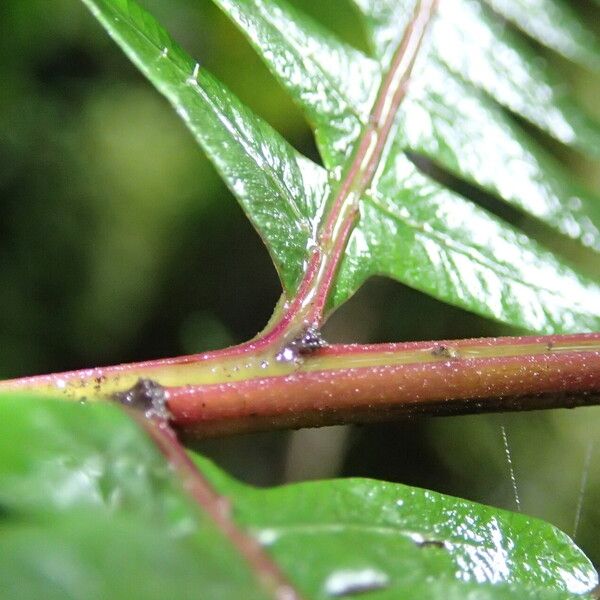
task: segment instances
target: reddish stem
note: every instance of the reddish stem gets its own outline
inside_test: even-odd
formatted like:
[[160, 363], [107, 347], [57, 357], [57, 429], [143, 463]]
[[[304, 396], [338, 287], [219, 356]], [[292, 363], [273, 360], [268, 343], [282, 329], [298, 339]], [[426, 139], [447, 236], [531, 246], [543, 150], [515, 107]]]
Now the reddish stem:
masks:
[[522, 410], [600, 404], [600, 333], [587, 335], [469, 340], [439, 343], [397, 344], [365, 346], [332, 346], [318, 353], [319, 362], [339, 360], [345, 367], [325, 369], [298, 368], [296, 372], [282, 376], [255, 378], [218, 384], [181, 386], [167, 389], [169, 407], [175, 427], [195, 436], [213, 436], [266, 429], [328, 425], [339, 423], [384, 420], [422, 412], [430, 415]]
[[197, 356], [191, 362], [188, 357], [19, 379], [0, 383], [0, 390], [33, 389], [54, 395], [61, 392], [71, 398], [107, 397], [142, 378], [151, 379], [164, 388], [174, 427], [197, 436], [215, 436], [270, 428], [316, 426], [337, 423], [381, 420], [414, 413], [439, 414], [493, 411], [514, 411], [596, 404], [600, 403], [600, 333], [559, 336], [523, 337], [370, 345], [334, 345], [288, 363], [276, 362], [248, 369], [249, 361], [258, 357], [246, 353], [243, 361], [227, 363], [228, 351]]
[[308, 327], [320, 326], [323, 320], [325, 306], [341, 259], [358, 217], [358, 199], [369, 185], [380, 159], [399, 106], [405, 95], [411, 73], [428, 26], [434, 14], [438, 0], [418, 0], [414, 14], [392, 59], [390, 68], [380, 86], [372, 111], [353, 158], [341, 182], [295, 297], [289, 304], [285, 304], [279, 318], [258, 337], [246, 343], [213, 353], [189, 356], [61, 374], [22, 379], [18, 381], [0, 383], [0, 388], [31, 388], [48, 387], [62, 389], [66, 386], [80, 385], [84, 393], [74, 393], [79, 397], [90, 394], [89, 381], [97, 380], [93, 393], [100, 394], [104, 387], [103, 383], [109, 378], [115, 383], [123, 376], [137, 372], [150, 373], [172, 367], [210, 361], [234, 361], [246, 357], [259, 355], [271, 361], [282, 348], [294, 341]]

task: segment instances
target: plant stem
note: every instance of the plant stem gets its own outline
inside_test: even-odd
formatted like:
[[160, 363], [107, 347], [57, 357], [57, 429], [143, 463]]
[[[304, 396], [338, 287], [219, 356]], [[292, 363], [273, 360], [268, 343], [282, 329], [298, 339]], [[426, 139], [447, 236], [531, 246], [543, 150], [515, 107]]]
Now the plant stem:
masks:
[[291, 362], [268, 361], [265, 354], [248, 352], [238, 355], [231, 349], [207, 354], [21, 379], [0, 383], [0, 390], [31, 389], [56, 396], [59, 392], [72, 399], [104, 399], [135, 385], [140, 378], [150, 379], [163, 387], [174, 428], [195, 436], [226, 435], [248, 431], [287, 427], [300, 427], [391, 419], [416, 413], [429, 415], [530, 410], [553, 407], [566, 407], [600, 404], [600, 333], [562, 336], [491, 338], [451, 341], [369, 345], [333, 345]]
[[[288, 302], [281, 302], [276, 311], [277, 316], [257, 338], [247, 343], [208, 355], [197, 355], [143, 364], [91, 370], [77, 374], [59, 374], [46, 378], [30, 379], [7, 385], [65, 390], [74, 397], [90, 397], [127, 390], [135, 384], [135, 373], [139, 378], [144, 373], [158, 371], [160, 384], [167, 386], [195, 382], [187, 379], [191, 371], [197, 383], [199, 374], [205, 376], [198, 381], [204, 383], [212, 378], [214, 382], [245, 377], [268, 365], [269, 376], [289, 374], [295, 365], [289, 362], [277, 365], [277, 358], [310, 328], [319, 328], [322, 324], [327, 300], [348, 241], [358, 219], [358, 200], [370, 184], [382, 154], [400, 104], [405, 95], [414, 64], [429, 24], [435, 12], [437, 0], [418, 0], [411, 21], [408, 25], [391, 61], [391, 65], [380, 86], [373, 108], [353, 156], [341, 179], [319, 233], [318, 239], [295, 297]], [[204, 373], [206, 365], [212, 361], [211, 374]]]
[[499, 340], [464, 340], [448, 343], [359, 346], [333, 346], [321, 352], [312, 367], [299, 366], [294, 373], [282, 376], [255, 378], [218, 384], [178, 386], [168, 390], [169, 408], [177, 428], [196, 437], [221, 435], [266, 429], [302, 427], [387, 420], [414, 414], [445, 415], [450, 414], [515, 411], [600, 404], [600, 334], [587, 336], [540, 338], [507, 338]]

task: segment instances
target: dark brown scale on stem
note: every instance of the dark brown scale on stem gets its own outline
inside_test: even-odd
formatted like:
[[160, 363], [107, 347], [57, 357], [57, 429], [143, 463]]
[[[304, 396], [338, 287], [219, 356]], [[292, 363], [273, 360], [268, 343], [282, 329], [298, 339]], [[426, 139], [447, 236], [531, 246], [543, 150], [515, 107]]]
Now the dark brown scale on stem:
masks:
[[320, 331], [314, 327], [308, 327], [303, 333], [290, 342], [281, 350], [277, 356], [277, 360], [284, 361], [295, 361], [312, 354], [320, 349], [328, 347], [329, 344], [324, 340]]
[[298, 353], [302, 355], [308, 355], [320, 349], [328, 346], [328, 343], [324, 340], [320, 331], [313, 327], [309, 327], [295, 342]]
[[432, 356], [444, 358], [448, 358], [452, 359], [456, 358], [460, 358], [460, 353], [456, 348], [449, 346], [444, 345], [440, 345], [435, 347], [431, 352]]
[[102, 386], [106, 380], [105, 376], [101, 375], [94, 378], [94, 391], [99, 394], [102, 390]]
[[167, 395], [165, 388], [153, 380], [140, 378], [136, 384], [128, 390], [113, 394], [113, 399], [123, 405], [141, 412], [148, 418], [153, 418], [166, 421], [171, 417], [166, 405]]

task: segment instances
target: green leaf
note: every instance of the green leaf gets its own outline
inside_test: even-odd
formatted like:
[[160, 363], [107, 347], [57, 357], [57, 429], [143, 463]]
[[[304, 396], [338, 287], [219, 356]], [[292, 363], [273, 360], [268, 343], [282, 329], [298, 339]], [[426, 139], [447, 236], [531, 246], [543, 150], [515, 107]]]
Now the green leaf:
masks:
[[[473, 72], [488, 72], [485, 88], [492, 90], [506, 79], [506, 70], [511, 64], [495, 65], [495, 56], [500, 53], [494, 34], [501, 34], [487, 27], [488, 43], [494, 47], [481, 57], [480, 29], [486, 29], [486, 19], [467, 1], [441, 2], [443, 7], [432, 25], [430, 45], [421, 51], [422, 58], [410, 82], [408, 96], [399, 109], [397, 151], [408, 150], [425, 154], [452, 172], [496, 194], [502, 199], [535, 216], [565, 234], [581, 239], [588, 245], [600, 250], [600, 211], [597, 200], [587, 197], [574, 187], [569, 176], [487, 98], [451, 74], [442, 62], [451, 64], [475, 82]], [[346, 156], [335, 150], [341, 148], [348, 154], [348, 144], [355, 139], [348, 136], [347, 129], [359, 136], [354, 115], [359, 115], [363, 128], [368, 119], [369, 107], [364, 104], [364, 90], [378, 88], [382, 73], [374, 75], [371, 60], [329, 37], [327, 45], [321, 43], [322, 36], [319, 27], [289, 8], [282, 2], [258, 0], [215, 0], [245, 33], [279, 80], [303, 107], [310, 122], [317, 123], [316, 111], [328, 124], [342, 119], [353, 124], [346, 128], [329, 128], [327, 138], [317, 125], [317, 137], [326, 165], [334, 170]], [[385, 15], [386, 21], [394, 24], [393, 31], [385, 30], [392, 41], [375, 45], [384, 72], [389, 67], [390, 57], [406, 27], [406, 12], [412, 12], [413, 2], [393, 2], [394, 10]], [[332, 102], [326, 104], [321, 96], [314, 102], [314, 89], [344, 89], [359, 88], [361, 78], [364, 83], [353, 104], [349, 93], [345, 106]], [[600, 138], [596, 129], [585, 130], [594, 145]], [[517, 104], [529, 104], [533, 98], [521, 93]], [[333, 86], [323, 74], [335, 71], [337, 80]], [[473, 31], [470, 38], [463, 33], [464, 19]], [[525, 83], [514, 78], [510, 94]], [[558, 135], [567, 136], [559, 121], [555, 127]], [[311, 48], [308, 58], [302, 54], [302, 48]], [[338, 66], [355, 63], [355, 70]], [[334, 164], [327, 160], [333, 154], [338, 159]], [[337, 60], [333, 66], [328, 63], [333, 54]], [[508, 103], [511, 97], [505, 90], [503, 96]], [[556, 108], [544, 117], [551, 120]], [[536, 114], [543, 111], [536, 105]]]
[[[503, 111], [505, 106], [562, 142], [597, 151], [600, 129], [562, 93], [558, 80], [517, 33], [505, 29], [490, 12], [469, 0], [448, 0], [432, 19], [402, 101], [388, 133], [372, 179], [358, 201], [360, 215], [328, 301], [332, 310], [347, 299], [370, 275], [385, 274], [447, 302], [523, 328], [547, 332], [599, 329], [600, 325], [600, 289], [514, 227], [430, 179], [407, 160], [406, 154], [424, 156], [456, 177], [477, 186], [587, 246], [600, 251], [600, 201], [576, 186], [570, 174]], [[355, 0], [373, 48], [373, 57], [362, 54], [282, 0], [214, 0], [238, 26], [302, 109], [313, 128], [325, 167], [320, 167], [297, 153], [274, 131], [188, 56], [134, 0], [83, 0], [138, 66], [177, 109], [241, 203], [270, 250], [288, 298], [295, 294], [327, 211], [349, 174], [357, 149], [372, 120], [371, 114], [394, 53], [410, 24], [416, 1]]]
[[[294, 484], [269, 490], [254, 489], [234, 481], [205, 459], [196, 458], [200, 467], [213, 481], [224, 495], [236, 498], [234, 504], [236, 518], [256, 535], [290, 573], [294, 572], [298, 547], [303, 548], [304, 572], [311, 586], [308, 590], [312, 597], [321, 597], [320, 593], [346, 577], [350, 581], [370, 574], [373, 583], [382, 582], [382, 598], [412, 598], [419, 589], [426, 598], [445, 598], [445, 588], [460, 592], [463, 599], [472, 588], [471, 583], [511, 584], [513, 592], [520, 587], [525, 598], [533, 589], [584, 592], [595, 582], [595, 574], [585, 583], [588, 577], [575, 555], [567, 559], [579, 574], [571, 584], [560, 574], [565, 565], [554, 565], [556, 548], [563, 548], [568, 555], [571, 543], [564, 534], [533, 519], [416, 488], [366, 479], [351, 479]], [[495, 597], [496, 590], [483, 585], [481, 593]], [[499, 589], [500, 597], [512, 589], [508, 587]], [[530, 532], [529, 540], [525, 541], [525, 532]]]
[[303, 14], [284, 3], [272, 1], [258, 1], [215, 0], [216, 4], [238, 25], [247, 36], [255, 49], [266, 59], [268, 66], [304, 110], [309, 123], [314, 127], [317, 141], [325, 166], [332, 170], [340, 171], [352, 153], [354, 145], [368, 121], [375, 93], [381, 80], [381, 69], [377, 62], [339, 40]]
[[440, 3], [439, 8], [442, 18], [437, 21], [432, 35], [434, 51], [441, 62], [466, 81], [483, 90], [504, 107], [528, 121], [559, 141], [596, 156], [600, 156], [600, 126], [578, 107], [561, 78], [542, 57], [535, 53], [525, 39], [503, 23], [478, 3], [467, 0], [451, 0]]
[[0, 588], [2, 597], [13, 600], [78, 598], [88, 600], [143, 598], [157, 600], [167, 598], [196, 599], [201, 588], [206, 598], [269, 598], [254, 586], [254, 577], [230, 546], [184, 494], [180, 483], [156, 448], [119, 408], [107, 405], [76, 405], [54, 400], [0, 396]]
[[[3, 598], [82, 598], [88, 599], [153, 598], [269, 598], [241, 557], [185, 493], [175, 473], [142, 431], [116, 406], [97, 404], [83, 405], [25, 396], [0, 396], [0, 583]], [[535, 519], [406, 486], [359, 479], [307, 483], [266, 490], [255, 489], [232, 480], [207, 460], [196, 457], [206, 476], [232, 504], [232, 515], [239, 526], [258, 539], [306, 599], [342, 597], [363, 587], [379, 588], [374, 598], [391, 598], [566, 599], [590, 590], [597, 582], [595, 569], [565, 534]]]
[[567, 58], [593, 69], [600, 69], [600, 44], [594, 33], [584, 25], [581, 18], [566, 0], [486, 0], [492, 7], [540, 43], [549, 47]]
[[396, 278], [421, 291], [499, 320], [541, 331], [580, 329], [594, 331], [598, 329], [600, 296], [597, 286], [587, 283], [526, 237], [462, 198], [442, 188], [422, 175], [403, 155], [395, 157], [394, 172], [403, 174], [399, 182], [394, 176], [382, 177], [377, 188], [362, 200], [361, 213], [364, 217], [352, 235], [343, 261], [333, 299], [336, 304], [343, 302], [374, 272]]
[[[488, 5], [538, 42], [571, 60], [585, 66], [600, 68], [600, 45], [594, 31], [586, 26], [582, 19], [566, 0], [483, 0]], [[526, 61], [530, 60], [531, 52], [497, 19], [495, 24], [490, 21], [491, 14], [478, 2], [471, 0], [451, 0], [440, 3], [440, 9], [453, 28], [456, 24], [464, 26], [464, 37], [461, 41], [468, 46], [475, 42], [479, 52], [483, 50], [485, 55], [468, 57], [469, 61], [482, 61], [482, 67], [494, 60]], [[367, 18], [371, 42], [376, 51], [383, 51], [396, 40], [398, 29], [406, 27], [415, 0], [351, 0]], [[521, 56], [514, 55], [511, 51], [510, 56], [489, 56], [487, 46], [488, 28], [492, 28], [498, 55], [509, 45], [516, 44]], [[450, 53], [463, 54], [463, 50], [447, 40], [447, 47]], [[484, 38], [477, 41], [471, 37], [474, 25]]]
[[272, 129], [249, 110], [227, 89], [181, 49], [155, 20], [136, 3], [129, 0], [112, 0], [100, 1], [84, 0], [129, 57], [169, 100], [207, 153], [251, 220], [264, 238], [287, 289], [293, 289], [301, 275], [307, 240], [316, 235], [320, 208], [327, 193], [326, 174], [309, 160], [299, 154], [282, 138], [273, 134]]

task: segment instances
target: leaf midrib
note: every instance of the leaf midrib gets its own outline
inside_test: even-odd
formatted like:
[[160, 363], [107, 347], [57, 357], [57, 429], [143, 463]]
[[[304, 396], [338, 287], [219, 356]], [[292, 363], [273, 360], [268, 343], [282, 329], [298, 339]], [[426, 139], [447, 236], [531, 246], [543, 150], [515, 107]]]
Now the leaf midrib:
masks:
[[367, 123], [356, 143], [355, 149], [342, 177], [327, 199], [328, 211], [319, 230], [318, 239], [293, 302], [287, 314], [279, 337], [294, 339], [309, 322], [319, 328], [325, 317], [325, 308], [332, 291], [337, 272], [351, 234], [359, 219], [359, 200], [370, 184], [385, 152], [399, 107], [406, 94], [407, 87], [426, 32], [436, 10], [437, 0], [418, 0], [411, 20], [408, 24], [391, 60], [390, 65], [382, 80], [370, 111]]
[[322, 237], [326, 240], [335, 236], [336, 229], [353, 207], [357, 208], [359, 199], [370, 184], [384, 154], [394, 121], [401, 103], [404, 98], [416, 59], [422, 46], [423, 39], [437, 8], [437, 0], [418, 0], [414, 12], [396, 49], [390, 62], [390, 67], [382, 80], [368, 119], [368, 124], [358, 141], [357, 149], [344, 177], [341, 181], [327, 221], [324, 226]]

